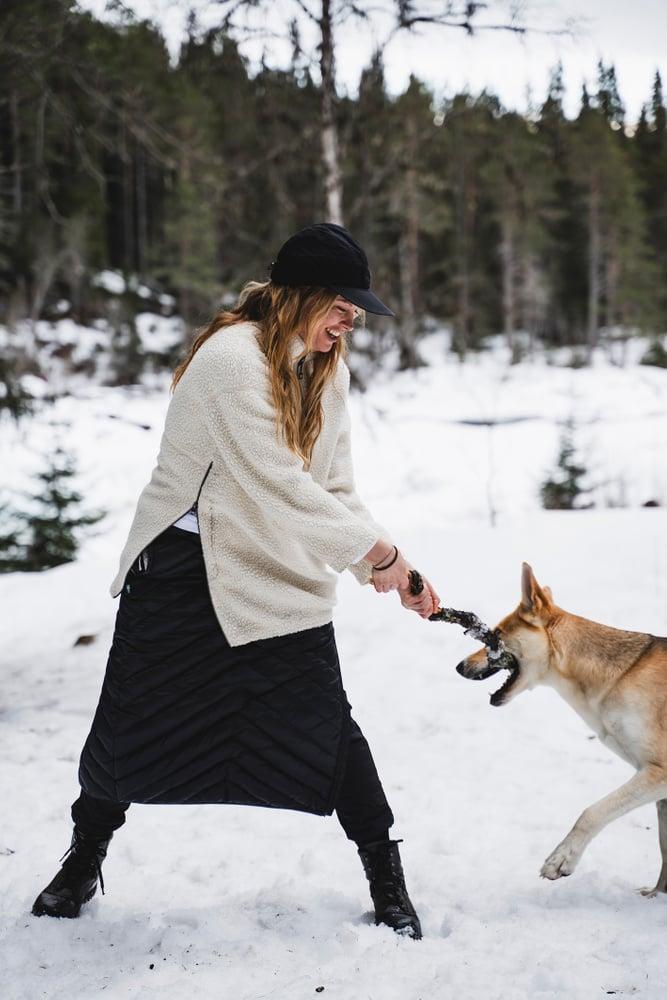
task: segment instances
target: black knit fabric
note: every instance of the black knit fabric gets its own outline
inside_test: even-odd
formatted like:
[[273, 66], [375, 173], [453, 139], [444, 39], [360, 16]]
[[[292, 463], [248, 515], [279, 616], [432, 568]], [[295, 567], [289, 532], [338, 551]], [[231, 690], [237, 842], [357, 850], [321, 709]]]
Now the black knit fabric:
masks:
[[342, 685], [333, 623], [230, 648], [211, 605], [199, 534], [171, 526], [161, 533], [136, 560], [127, 575], [116, 618], [115, 628], [98, 707], [81, 755], [79, 777], [82, 789], [91, 796], [116, 802], [191, 803], [222, 802], [288, 808], [323, 815], [333, 812], [346, 760], [350, 729], [350, 707]]

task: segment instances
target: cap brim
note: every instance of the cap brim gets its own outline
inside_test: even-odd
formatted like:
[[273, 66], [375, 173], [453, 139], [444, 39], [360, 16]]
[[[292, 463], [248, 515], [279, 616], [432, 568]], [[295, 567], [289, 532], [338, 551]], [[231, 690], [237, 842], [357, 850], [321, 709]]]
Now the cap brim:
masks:
[[344, 298], [366, 311], [380, 315], [395, 316], [395, 313], [391, 310], [370, 290], [352, 287], [333, 285], [328, 286]]

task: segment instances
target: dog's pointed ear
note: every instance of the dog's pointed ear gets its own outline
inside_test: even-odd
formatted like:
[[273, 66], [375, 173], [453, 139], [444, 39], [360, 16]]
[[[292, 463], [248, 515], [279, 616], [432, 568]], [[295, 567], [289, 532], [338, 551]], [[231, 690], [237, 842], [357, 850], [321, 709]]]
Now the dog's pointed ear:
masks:
[[531, 567], [527, 562], [522, 563], [522, 578], [521, 583], [522, 589], [521, 606], [523, 610], [532, 613], [538, 613], [547, 605], [552, 603], [551, 591], [548, 587], [542, 588], [537, 581]]

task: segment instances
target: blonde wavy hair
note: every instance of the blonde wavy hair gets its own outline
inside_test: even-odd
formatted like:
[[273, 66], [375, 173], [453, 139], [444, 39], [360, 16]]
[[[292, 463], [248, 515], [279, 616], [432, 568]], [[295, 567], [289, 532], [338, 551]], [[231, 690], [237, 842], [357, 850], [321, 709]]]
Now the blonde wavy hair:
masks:
[[[233, 308], [220, 310], [196, 336], [187, 355], [176, 367], [171, 384], [172, 393], [195, 353], [205, 341], [222, 328], [244, 321], [255, 322], [260, 330], [259, 344], [268, 361], [272, 397], [276, 412], [277, 426], [287, 445], [309, 466], [314, 445], [321, 430], [323, 418], [321, 400], [324, 389], [335, 374], [340, 357], [348, 356], [344, 337], [336, 341], [329, 352], [314, 352], [312, 374], [303, 397], [295, 369], [295, 360], [291, 356], [291, 344], [295, 335], [299, 333], [305, 342], [300, 358], [304, 358], [311, 350], [317, 327], [324, 319], [337, 297], [337, 293], [321, 286], [282, 286], [269, 281], [263, 282], [250, 281], [244, 285]], [[361, 317], [365, 322], [365, 314], [362, 310]]]

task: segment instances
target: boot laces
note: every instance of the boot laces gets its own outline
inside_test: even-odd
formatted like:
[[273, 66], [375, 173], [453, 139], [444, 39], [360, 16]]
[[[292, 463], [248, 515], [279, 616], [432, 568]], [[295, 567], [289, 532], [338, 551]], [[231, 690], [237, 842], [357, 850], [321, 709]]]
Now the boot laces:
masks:
[[68, 870], [76, 874], [89, 874], [93, 869], [99, 879], [102, 894], [105, 894], [104, 883], [99, 857], [96, 850], [84, 847], [80, 840], [74, 840], [70, 846], [59, 860], [62, 863], [64, 859], [63, 869]]
[[405, 906], [407, 902], [407, 890], [405, 886], [403, 870], [400, 858], [387, 850], [378, 852], [375, 861], [375, 866], [373, 882], [389, 901], [401, 907]]

